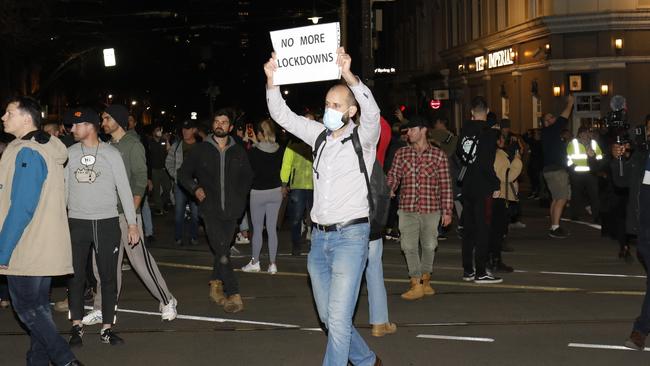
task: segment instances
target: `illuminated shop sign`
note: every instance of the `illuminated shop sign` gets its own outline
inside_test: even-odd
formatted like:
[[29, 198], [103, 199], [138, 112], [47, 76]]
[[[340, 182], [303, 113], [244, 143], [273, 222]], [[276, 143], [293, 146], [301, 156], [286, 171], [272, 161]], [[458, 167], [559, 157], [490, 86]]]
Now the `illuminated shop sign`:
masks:
[[[490, 69], [502, 67], [514, 64], [515, 54], [514, 50], [510, 48], [499, 50], [494, 52], [488, 53], [487, 58], [487, 68]], [[475, 58], [475, 71], [484, 71], [486, 66], [486, 56], [481, 55]]]

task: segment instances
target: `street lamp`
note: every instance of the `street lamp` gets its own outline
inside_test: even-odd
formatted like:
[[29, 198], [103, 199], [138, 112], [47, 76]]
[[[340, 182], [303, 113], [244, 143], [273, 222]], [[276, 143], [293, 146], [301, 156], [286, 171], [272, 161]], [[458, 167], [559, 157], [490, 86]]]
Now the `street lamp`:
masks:
[[115, 51], [113, 48], [108, 48], [103, 50], [104, 61], [105, 67], [111, 67], [116, 66], [116, 62]]

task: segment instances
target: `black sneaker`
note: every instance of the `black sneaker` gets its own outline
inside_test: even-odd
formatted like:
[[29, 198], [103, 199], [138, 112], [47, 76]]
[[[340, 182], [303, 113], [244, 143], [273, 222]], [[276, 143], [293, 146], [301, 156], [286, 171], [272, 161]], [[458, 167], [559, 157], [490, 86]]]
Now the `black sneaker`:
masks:
[[496, 277], [491, 274], [485, 274], [474, 279], [474, 283], [479, 284], [494, 284], [503, 282], [503, 279], [499, 277]]
[[462, 280], [466, 282], [470, 282], [475, 280], [475, 272], [467, 273], [469, 272], [464, 272], [463, 275]]
[[84, 333], [83, 328], [81, 325], [73, 325], [73, 326], [70, 331], [71, 335], [68, 342], [70, 347], [80, 347], [84, 344], [82, 338]]
[[124, 343], [124, 340], [118, 336], [113, 332], [111, 328], [106, 328], [101, 331], [100, 336], [101, 342], [104, 343], [112, 345], [120, 345]]
[[568, 232], [564, 229], [561, 227], [559, 227], [554, 230], [550, 230], [549, 232], [549, 236], [553, 238], [562, 239], [567, 238], [568, 236]]

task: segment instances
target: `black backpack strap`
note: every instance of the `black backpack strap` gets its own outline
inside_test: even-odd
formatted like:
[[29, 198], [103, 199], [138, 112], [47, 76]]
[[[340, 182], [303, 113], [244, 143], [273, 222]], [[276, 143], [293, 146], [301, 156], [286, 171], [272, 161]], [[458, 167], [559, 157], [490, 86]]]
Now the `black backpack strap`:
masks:
[[[320, 161], [322, 149], [326, 143], [327, 129], [324, 129], [318, 136], [315, 142], [314, 147], [312, 152], [313, 158], [313, 170], [316, 174], [316, 178], [319, 178], [318, 168]], [[322, 148], [321, 147], [322, 144]]]
[[363, 152], [358, 133], [358, 126], [353, 129], [352, 140], [353, 146], [358, 158], [359, 162], [359, 166], [361, 171], [364, 175], [366, 183], [368, 194], [368, 199], [370, 210], [374, 212], [374, 203], [371, 197], [371, 189], [369, 176], [363, 156]]

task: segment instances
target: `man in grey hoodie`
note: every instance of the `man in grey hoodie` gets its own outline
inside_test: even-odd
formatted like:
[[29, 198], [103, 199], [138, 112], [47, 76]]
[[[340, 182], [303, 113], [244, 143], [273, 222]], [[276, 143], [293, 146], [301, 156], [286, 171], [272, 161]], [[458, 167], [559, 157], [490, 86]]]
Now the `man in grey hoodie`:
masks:
[[[140, 208], [147, 184], [147, 168], [144, 148], [137, 133], [133, 130], [125, 131], [128, 126], [128, 111], [123, 105], [110, 105], [102, 115], [102, 126], [105, 132], [111, 135], [111, 144], [120, 152], [126, 171], [133, 197], [133, 203], [136, 210], [137, 227], [140, 238], [144, 238], [142, 223], [142, 217]], [[126, 221], [122, 205], [118, 205], [120, 227], [122, 232], [122, 237], [118, 260], [117, 282], [118, 298], [120, 293], [122, 276], [120, 270], [125, 249], [133, 268], [152, 295], [159, 301], [162, 319], [170, 321], [175, 319], [177, 314], [176, 307], [177, 301], [168, 289], [166, 283], [159, 270], [155, 260], [146, 247], [145, 243], [142, 239], [135, 243], [129, 243], [126, 236]], [[95, 298], [94, 310], [87, 314], [82, 321], [84, 325], [96, 324], [102, 321], [100, 288], [102, 284], [98, 281], [98, 292]]]

